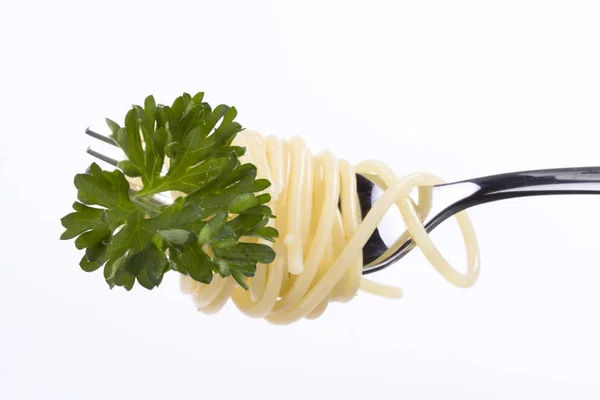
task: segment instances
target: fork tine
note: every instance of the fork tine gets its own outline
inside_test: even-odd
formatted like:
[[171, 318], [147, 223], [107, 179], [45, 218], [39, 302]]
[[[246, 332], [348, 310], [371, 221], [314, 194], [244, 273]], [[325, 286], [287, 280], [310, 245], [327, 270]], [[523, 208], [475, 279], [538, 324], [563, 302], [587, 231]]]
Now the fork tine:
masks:
[[[111, 154], [115, 153], [114, 147], [120, 149], [116, 142], [111, 138], [87, 128], [85, 131], [86, 134], [104, 143], [114, 146], [109, 148], [105, 146], [107, 151]], [[91, 146], [87, 148], [86, 152], [92, 156], [106, 163], [118, 168], [118, 164], [119, 160], [102, 153], [94, 149]], [[173, 202], [173, 198], [160, 193], [152, 196], [148, 199], [152, 204], [159, 206], [165, 206], [170, 204]], [[130, 187], [130, 193], [135, 193], [134, 189]], [[89, 174], [90, 172], [89, 167], [85, 172]]]
[[107, 156], [94, 150], [90, 147], [88, 147], [86, 151], [89, 154], [115, 167], [119, 166], [118, 165], [118, 161], [117, 160]]
[[[99, 141], [98, 146], [94, 145], [87, 148], [86, 152], [94, 157], [115, 167], [117, 167], [119, 161], [125, 157], [118, 145], [112, 138], [103, 134], [97, 132], [88, 127], [85, 131], [85, 134]], [[107, 144], [111, 146], [106, 146]]]
[[114, 146], [119, 147], [118, 146], [113, 139], [109, 137], [96, 132], [92, 130], [88, 127], [85, 131], [86, 134], [96, 139], [104, 142]]

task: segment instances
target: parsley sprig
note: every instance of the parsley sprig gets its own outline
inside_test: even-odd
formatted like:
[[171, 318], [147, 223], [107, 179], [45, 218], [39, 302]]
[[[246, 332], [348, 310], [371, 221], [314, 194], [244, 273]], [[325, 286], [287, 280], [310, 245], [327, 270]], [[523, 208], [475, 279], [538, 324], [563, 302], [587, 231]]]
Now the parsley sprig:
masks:
[[[245, 278], [254, 276], [257, 263], [271, 263], [276, 255], [270, 246], [239, 240], [246, 237], [256, 237], [272, 241], [278, 236], [277, 230], [266, 225], [273, 216], [268, 204], [271, 195], [261, 192], [271, 185], [268, 180], [256, 178], [257, 171], [253, 163], [242, 164], [238, 158], [244, 154], [245, 148], [231, 145], [235, 135], [243, 129], [235, 120], [236, 108], [220, 105], [213, 109], [203, 99], [203, 92], [194, 96], [184, 93], [169, 106], [157, 105], [152, 95], [146, 98], [143, 106], [134, 106], [126, 115], [123, 127], [111, 120], [106, 120], [114, 140], [127, 156], [126, 160], [119, 162], [117, 171], [106, 171], [93, 162], [86, 174], [77, 174], [74, 180], [79, 200], [72, 205], [75, 211], [62, 218], [61, 223], [66, 229], [60, 239], [75, 239], [76, 248], [86, 250], [79, 266], [88, 273], [104, 266], [104, 276], [110, 287], [121, 286], [130, 291], [136, 281], [148, 290], [158, 286], [166, 272], [175, 270], [199, 282], [210, 283], [214, 272], [223, 277], [231, 275], [242, 287], [247, 288]], [[153, 195], [179, 190], [188, 196], [178, 198], [170, 205], [157, 205], [149, 201]], [[143, 186], [137, 191], [132, 191], [127, 177], [140, 178]]]

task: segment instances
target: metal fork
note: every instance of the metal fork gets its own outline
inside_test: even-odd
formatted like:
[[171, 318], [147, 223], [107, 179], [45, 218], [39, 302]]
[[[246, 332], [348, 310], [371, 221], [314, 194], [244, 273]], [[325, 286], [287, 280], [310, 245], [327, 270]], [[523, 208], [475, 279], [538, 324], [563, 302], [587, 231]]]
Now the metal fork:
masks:
[[[423, 221], [426, 231], [430, 232], [447, 219], [461, 211], [474, 206], [499, 200], [531, 196], [575, 194], [600, 194], [600, 167], [580, 167], [574, 168], [547, 169], [516, 172], [494, 175], [438, 185], [431, 187], [431, 209]], [[364, 275], [378, 271], [392, 265], [411, 251], [416, 246], [410, 237], [403, 231], [403, 222], [397, 219], [393, 220], [393, 215], [388, 213], [380, 225], [363, 248]], [[363, 218], [384, 191], [366, 176], [357, 174], [357, 190]], [[110, 138], [88, 128], [84, 133], [103, 143], [112, 145], [103, 152], [88, 146], [87, 153], [104, 162], [116, 167], [124, 155], [111, 156], [107, 153], [113, 152], [119, 146]], [[384, 259], [379, 259], [389, 248], [382, 238], [381, 229], [384, 224], [387, 230], [386, 236], [390, 236], [389, 227], [397, 227], [392, 234], [395, 238], [403, 238], [403, 242], [395, 243], [396, 250]], [[171, 200], [166, 197], [156, 197], [152, 200], [158, 204], [165, 204]]]

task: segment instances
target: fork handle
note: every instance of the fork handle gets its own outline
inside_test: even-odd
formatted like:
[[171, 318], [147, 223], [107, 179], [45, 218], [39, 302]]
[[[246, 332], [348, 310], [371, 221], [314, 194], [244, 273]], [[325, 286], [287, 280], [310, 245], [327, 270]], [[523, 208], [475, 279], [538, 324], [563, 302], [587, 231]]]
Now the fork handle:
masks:
[[474, 205], [502, 199], [543, 195], [582, 194], [600, 194], [600, 167], [577, 167], [575, 168], [566, 168], [535, 170], [507, 173], [482, 177], [447, 185], [439, 185], [439, 187], [469, 183], [479, 186], [479, 190], [471, 196], [473, 204], [468, 205], [468, 207]]
[[566, 168], [535, 170], [507, 173], [483, 177], [447, 184], [439, 185], [434, 188], [437, 196], [447, 198], [447, 207], [440, 212], [431, 215], [431, 220], [426, 221], [425, 227], [429, 232], [447, 218], [456, 213], [470, 207], [494, 201], [513, 198], [547, 195], [582, 194], [600, 194], [600, 167], [577, 167], [575, 168]]

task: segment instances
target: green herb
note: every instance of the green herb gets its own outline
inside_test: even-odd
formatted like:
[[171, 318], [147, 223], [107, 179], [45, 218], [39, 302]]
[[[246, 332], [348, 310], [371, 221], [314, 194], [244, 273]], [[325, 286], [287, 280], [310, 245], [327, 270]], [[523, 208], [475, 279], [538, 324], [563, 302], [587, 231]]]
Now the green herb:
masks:
[[[246, 149], [231, 145], [235, 135], [243, 129], [235, 120], [236, 108], [220, 105], [213, 110], [203, 99], [203, 92], [192, 97], [186, 92], [169, 106], [156, 105], [153, 96], [146, 97], [143, 107], [135, 105], [126, 115], [123, 127], [107, 118], [107, 123], [112, 132], [111, 137], [127, 156], [127, 160], [119, 162], [117, 171], [104, 171], [95, 163], [89, 167], [88, 173], [76, 175], [74, 180], [79, 200], [73, 204], [74, 211], [60, 220], [66, 229], [60, 239], [75, 239], [76, 248], [86, 250], [79, 266], [88, 273], [104, 266], [104, 276], [110, 287], [121, 286], [130, 291], [136, 281], [148, 290], [158, 286], [166, 272], [175, 270], [199, 282], [210, 283], [214, 272], [224, 277], [231, 275], [246, 289], [245, 277], [254, 277], [257, 263], [271, 263], [276, 255], [271, 247], [262, 244], [239, 242], [242, 237], [256, 237], [272, 241], [278, 236], [277, 230], [266, 226], [273, 216], [267, 204], [270, 199], [269, 194], [257, 194], [271, 185], [267, 179], [256, 179], [256, 166], [241, 163], [239, 159]], [[186, 194], [169, 205], [156, 205], [149, 201], [153, 195], [171, 191], [180, 191]], [[138, 191], [132, 191], [126, 177], [142, 179], [143, 187]]]

